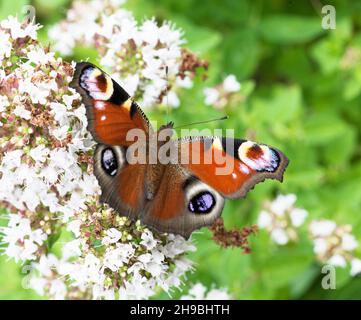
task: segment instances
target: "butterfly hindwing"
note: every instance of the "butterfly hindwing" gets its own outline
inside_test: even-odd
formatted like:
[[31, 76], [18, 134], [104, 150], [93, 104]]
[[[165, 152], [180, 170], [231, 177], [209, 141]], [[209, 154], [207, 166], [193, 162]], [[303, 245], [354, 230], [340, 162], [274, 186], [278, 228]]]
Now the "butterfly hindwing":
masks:
[[102, 144], [98, 144], [94, 156], [94, 173], [100, 185], [102, 193], [101, 196], [101, 201], [107, 203], [121, 215], [130, 217], [132, 220], [136, 220], [143, 209], [145, 204], [146, 165], [138, 164], [128, 164], [126, 158], [126, 148], [119, 146], [110, 146]]
[[188, 173], [179, 164], [172, 164], [164, 166], [164, 173], [160, 182], [159, 188], [154, 198], [147, 204], [141, 219], [143, 223], [161, 232], [166, 232], [178, 234], [188, 238], [194, 230], [198, 229], [204, 226], [210, 225], [221, 215], [224, 204], [224, 198], [214, 189]]
[[140, 219], [142, 223], [159, 232], [168, 232], [178, 234], [188, 238], [193, 231], [204, 226], [210, 225], [221, 215], [224, 204], [224, 198], [214, 189], [190, 174], [178, 164], [159, 165], [135, 164], [128, 164], [126, 158], [126, 148], [118, 146], [111, 146], [98, 144], [94, 156], [94, 171], [102, 190], [101, 201], [107, 203], [121, 215], [129, 217], [133, 221]]
[[141, 129], [147, 134], [151, 128], [148, 120], [138, 105], [120, 85], [104, 72], [93, 64], [86, 62], [77, 63], [73, 79], [70, 86], [76, 89], [81, 95], [87, 111], [88, 128], [97, 142], [109, 145], [116, 145], [127, 146], [133, 143], [133, 141], [127, 141], [127, 135], [130, 129]]

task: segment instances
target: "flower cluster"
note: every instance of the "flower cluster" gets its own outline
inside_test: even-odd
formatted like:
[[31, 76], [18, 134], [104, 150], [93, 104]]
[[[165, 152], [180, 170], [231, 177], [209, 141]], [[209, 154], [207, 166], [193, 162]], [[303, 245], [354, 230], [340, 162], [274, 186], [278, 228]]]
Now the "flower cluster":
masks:
[[8, 227], [0, 227], [0, 232], [3, 234], [2, 241], [8, 244], [4, 251], [4, 252], [8, 257], [12, 258], [16, 261], [22, 260], [23, 261], [28, 260], [32, 260], [36, 259], [36, 255], [41, 253], [44, 249], [43, 245], [48, 236], [48, 234], [41, 228], [36, 229], [31, 227], [31, 220], [19, 214], [10, 214], [9, 217]]
[[131, 12], [119, 7], [124, 1], [115, 0], [109, 1], [94, 0], [87, 2], [78, 0], [74, 2], [72, 7], [68, 12], [66, 19], [53, 27], [48, 34], [55, 42], [55, 48], [63, 54], [70, 54], [77, 44], [87, 45], [97, 50], [101, 58], [99, 63], [107, 69], [112, 77], [117, 81], [146, 108], [158, 105], [166, 104], [175, 107], [179, 106], [180, 102], [177, 93], [180, 88], [192, 88], [192, 78], [198, 67], [207, 67], [207, 63], [198, 59], [195, 55], [182, 47], [185, 41], [182, 36], [182, 32], [174, 27], [170, 22], [165, 22], [159, 27], [154, 19], [145, 20], [142, 24], [138, 24]]
[[[2, 58], [2, 65], [0, 77], [0, 95], [1, 99], [0, 116], [1, 127], [0, 148], [0, 204], [11, 212], [16, 212], [20, 219], [12, 215], [9, 218], [9, 227], [2, 230], [9, 243], [7, 250], [9, 256], [19, 259], [34, 259], [41, 254], [43, 241], [75, 212], [81, 209], [87, 196], [98, 192], [97, 182], [90, 173], [80, 168], [81, 156], [90, 155], [93, 143], [89, 134], [86, 130], [87, 123], [84, 106], [80, 105], [79, 95], [67, 86], [72, 77], [73, 66], [64, 62], [47, 49], [40, 46], [36, 40], [36, 31], [38, 26], [20, 24], [15, 18], [11, 17], [0, 24], [0, 32], [7, 35], [10, 53]], [[30, 228], [43, 236], [40, 240], [31, 235]], [[30, 239], [34, 239], [31, 243], [31, 250], [29, 249]], [[36, 251], [35, 246], [40, 246]]]
[[[7, 209], [8, 224], [0, 229], [5, 253], [16, 260], [29, 261], [32, 269], [29, 285], [39, 293], [56, 299], [65, 298], [149, 298], [159, 287], [168, 292], [179, 285], [185, 272], [191, 269], [191, 262], [184, 257], [185, 253], [194, 249], [190, 242], [178, 236], [153, 233], [146, 228], [121, 217], [111, 209], [99, 203], [100, 188], [93, 173], [92, 154], [95, 143], [86, 128], [87, 124], [85, 109], [78, 94], [68, 86], [74, 71], [74, 65], [64, 61], [48, 49], [41, 46], [36, 39], [38, 26], [19, 22], [11, 17], [0, 23], [1, 40], [4, 50], [0, 52], [0, 168], [0, 206]], [[66, 228], [72, 240], [64, 244], [61, 259], [52, 253], [52, 247], [60, 232], [64, 233]]]
[[181, 297], [180, 299], [183, 300], [231, 300], [232, 298], [229, 293], [225, 289], [221, 289], [213, 288], [209, 290], [202, 284], [200, 283], [195, 283], [189, 290], [188, 294]]
[[261, 212], [258, 218], [258, 224], [259, 228], [267, 230], [270, 234], [272, 240], [279, 245], [285, 245], [291, 241], [297, 241], [298, 237], [297, 230], [304, 222], [308, 214], [308, 212], [304, 209], [298, 208], [294, 206], [297, 199], [296, 195], [292, 194], [286, 195], [279, 195], [271, 202], [267, 202], [264, 209]]
[[156, 286], [168, 292], [174, 287], [179, 287], [181, 283], [180, 277], [192, 268], [191, 262], [183, 256], [185, 252], [195, 250], [194, 246], [179, 236], [169, 235], [162, 235], [156, 236], [145, 227], [138, 223], [134, 224], [124, 217], [120, 217], [112, 210], [94, 202], [78, 215], [69, 226], [78, 238], [65, 244], [61, 260], [52, 255], [42, 256], [39, 263], [33, 263], [34, 271], [30, 280], [30, 286], [40, 294], [46, 293], [57, 299], [72, 298], [114, 299], [146, 299], [154, 295]]
[[351, 275], [355, 275], [361, 273], [361, 260], [355, 257], [354, 252], [358, 245], [355, 237], [352, 233], [352, 225], [337, 225], [333, 220], [315, 220], [310, 223], [309, 228], [310, 235], [314, 244], [314, 251], [319, 261], [323, 263], [327, 263], [334, 266], [345, 268], [348, 262], [351, 264]]
[[224, 109], [227, 105], [231, 105], [236, 104], [242, 100], [242, 96], [239, 93], [241, 89], [241, 84], [237, 80], [235, 76], [231, 74], [226, 77], [223, 82], [214, 87], [209, 87], [204, 89], [205, 100], [205, 104], [213, 106], [218, 109]]

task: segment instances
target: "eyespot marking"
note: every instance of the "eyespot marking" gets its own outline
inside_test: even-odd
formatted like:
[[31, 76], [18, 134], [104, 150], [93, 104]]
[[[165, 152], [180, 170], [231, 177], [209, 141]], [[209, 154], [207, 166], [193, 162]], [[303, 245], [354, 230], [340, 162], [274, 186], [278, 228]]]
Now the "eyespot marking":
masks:
[[276, 151], [268, 147], [268, 146], [256, 144], [255, 142], [250, 141], [246, 141], [240, 145], [238, 151], [238, 155], [239, 159], [252, 169], [261, 172], [263, 171], [274, 172], [279, 168], [280, 159]]
[[214, 207], [216, 203], [216, 201], [214, 197], [210, 192], [206, 191], [202, 191], [191, 198], [188, 205], [188, 209], [193, 213], [200, 214], [206, 214], [211, 212]]
[[101, 154], [101, 164], [103, 169], [108, 175], [112, 177], [116, 175], [118, 170], [118, 162], [114, 151], [110, 148], [107, 148], [103, 150]]
[[105, 101], [110, 99], [113, 94], [114, 90], [113, 82], [111, 78], [107, 75], [103, 73], [100, 69], [92, 67], [87, 67], [89, 68], [84, 69], [80, 77], [80, 86], [85, 90], [86, 90], [91, 97], [96, 100], [101, 100]]

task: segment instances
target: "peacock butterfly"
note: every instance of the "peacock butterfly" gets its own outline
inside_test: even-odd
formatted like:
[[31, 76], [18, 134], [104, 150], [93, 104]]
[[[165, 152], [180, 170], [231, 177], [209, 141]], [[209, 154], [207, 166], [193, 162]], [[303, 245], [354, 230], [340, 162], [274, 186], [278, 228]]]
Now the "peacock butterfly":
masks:
[[[224, 198], [241, 198], [258, 183], [268, 178], [282, 181], [284, 172], [288, 164], [288, 158], [276, 148], [246, 140], [221, 137], [200, 136], [175, 139], [171, 139], [173, 123], [169, 123], [155, 132], [142, 110], [126, 91], [107, 74], [91, 63], [83, 62], [77, 64], [73, 79], [70, 85], [80, 93], [87, 110], [88, 128], [98, 144], [94, 156], [94, 172], [99, 182], [102, 192], [101, 201], [107, 203], [119, 213], [133, 220], [139, 219], [144, 224], [158, 231], [179, 234], [187, 238], [196, 229], [210, 225], [221, 215], [224, 205]], [[144, 139], [139, 140], [129, 139], [129, 133], [135, 130], [143, 134]], [[129, 152], [136, 143], [143, 149], [143, 161], [135, 161], [142, 151]], [[160, 157], [160, 151], [167, 145], [167, 151]], [[161, 136], [170, 131], [166, 138]], [[228, 170], [222, 171], [227, 163]]]

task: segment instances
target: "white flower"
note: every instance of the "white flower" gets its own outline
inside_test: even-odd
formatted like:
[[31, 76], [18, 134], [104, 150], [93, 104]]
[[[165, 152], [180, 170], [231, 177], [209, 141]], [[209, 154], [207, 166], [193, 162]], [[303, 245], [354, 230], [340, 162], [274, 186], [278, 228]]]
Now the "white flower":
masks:
[[31, 277], [29, 281], [29, 288], [31, 288], [37, 293], [40, 295], [44, 295], [45, 294], [44, 290], [47, 284], [47, 280], [43, 278], [35, 277]]
[[[182, 30], [177, 29], [169, 22], [165, 22], [159, 26], [155, 19], [146, 20], [138, 24], [131, 12], [119, 7], [108, 1], [101, 2], [94, 0], [87, 3], [75, 1], [65, 20], [50, 29], [49, 35], [55, 42], [55, 48], [65, 54], [69, 54], [78, 43], [84, 44], [95, 47], [101, 54], [100, 64], [110, 69], [112, 77], [124, 87], [130, 95], [135, 95], [142, 97], [140, 103], [145, 108], [157, 105], [163, 96], [165, 89], [169, 86], [169, 105], [176, 107], [180, 104], [176, 91], [176, 87], [188, 88], [192, 87], [192, 78], [194, 70], [182, 70], [180, 74], [183, 59], [181, 46], [185, 43]], [[165, 66], [168, 70], [167, 77], [170, 81], [166, 81]], [[166, 103], [166, 100], [162, 99], [162, 103]]]
[[213, 88], [205, 88], [204, 90], [205, 100], [205, 104], [207, 105], [211, 105], [215, 104], [217, 100], [218, 100], [220, 95], [217, 89]]
[[146, 20], [140, 28], [140, 35], [143, 39], [147, 39], [147, 42], [150, 47], [155, 47], [159, 39], [159, 36], [158, 31], [159, 33], [158, 27], [154, 19], [152, 20]]
[[284, 245], [288, 243], [289, 239], [287, 234], [284, 230], [280, 228], [276, 228], [271, 231], [271, 239], [275, 242], [280, 245]]
[[297, 197], [293, 194], [289, 194], [287, 195], [279, 195], [271, 202], [265, 203], [264, 208], [260, 213], [258, 220], [258, 224], [261, 229], [266, 229], [269, 233], [273, 241], [280, 245], [284, 245], [291, 241], [295, 241], [298, 239], [297, 230], [304, 222], [308, 214], [309, 213], [305, 210], [294, 206]]
[[72, 257], [79, 257], [81, 254], [82, 253], [81, 248], [81, 240], [79, 239], [75, 239], [73, 240], [68, 242], [64, 244], [64, 245], [62, 248], [62, 253], [63, 259], [67, 260]]
[[351, 260], [351, 270], [350, 272], [352, 276], [355, 276], [361, 273], [361, 259], [355, 258]]
[[9, 16], [7, 20], [3, 20], [0, 25], [1, 25], [1, 27], [5, 29], [9, 29], [11, 33], [11, 36], [13, 39], [24, 38], [28, 36], [33, 39], [36, 39], [37, 35], [37, 31], [40, 27], [38, 25], [30, 24], [28, 25], [24, 28], [19, 21], [15, 17], [11, 16]]
[[270, 213], [264, 210], [262, 210], [258, 218], [258, 222], [257, 223], [260, 228], [266, 228], [271, 226], [272, 222], [272, 217]]
[[324, 237], [330, 235], [336, 228], [336, 224], [334, 221], [328, 220], [321, 220], [319, 221], [312, 221], [309, 226], [311, 234], [316, 237]]
[[10, 104], [9, 103], [8, 97], [4, 95], [0, 95], [0, 113], [4, 111]]
[[72, 232], [77, 239], [80, 235], [80, 229], [82, 222], [81, 220], [77, 219], [70, 221], [67, 225], [67, 230]]
[[[71, 95], [63, 95], [62, 99], [67, 108], [67, 109], [71, 109], [73, 107], [73, 103], [74, 101], [79, 99], [79, 94], [77, 93], [75, 93]], [[80, 109], [82, 109], [80, 108], [78, 109], [76, 109], [76, 111]]]
[[[22, 260], [33, 260], [36, 258], [34, 254], [38, 249], [38, 246], [32, 241], [28, 239], [25, 239], [23, 244], [22, 247], [22, 251], [21, 251], [19, 259]], [[17, 261], [16, 257], [14, 257], [15, 259], [15, 261]]]
[[193, 83], [190, 77], [187, 76], [183, 79], [179, 77], [176, 78], [176, 82], [177, 86], [184, 88], [187, 88], [188, 89], [193, 87]]
[[5, 254], [12, 258], [14, 258], [16, 262], [20, 260], [32, 260], [36, 259], [35, 254], [38, 250], [40, 245], [47, 239], [47, 235], [40, 229], [32, 230], [30, 224], [30, 220], [26, 218], [22, 218], [15, 214], [10, 214], [9, 219], [8, 226], [0, 228], [1, 233], [3, 234], [2, 239], [3, 242], [8, 243], [8, 245], [5, 249]]
[[8, 33], [7, 33], [2, 30], [0, 30], [0, 62], [5, 58], [9, 58], [11, 53], [12, 45], [10, 41], [10, 37]]
[[278, 195], [276, 199], [272, 202], [271, 207], [270, 209], [276, 214], [279, 216], [281, 216], [285, 214], [285, 212], [288, 208], [293, 206], [296, 201], [296, 195], [292, 194], [287, 194], [289, 195]]
[[39, 245], [41, 245], [47, 238], [47, 236], [42, 229], [35, 229], [37, 230], [32, 230], [32, 231], [29, 236], [29, 239], [35, 243]]
[[309, 226], [310, 234], [314, 244], [314, 251], [319, 261], [324, 263], [328, 263], [337, 267], [345, 268], [350, 261], [351, 263], [351, 275], [352, 273], [352, 261], [355, 260], [356, 266], [357, 269], [357, 259], [354, 255], [354, 250], [358, 247], [358, 243], [354, 235], [351, 234], [352, 229], [351, 225], [337, 225], [334, 221], [328, 220], [315, 220]]
[[61, 300], [65, 299], [65, 296], [67, 292], [67, 288], [63, 281], [59, 280], [53, 280], [51, 283], [49, 291], [50, 296], [51, 296], [56, 300]]
[[226, 92], [236, 92], [240, 90], [241, 86], [241, 85], [237, 80], [235, 76], [236, 75], [229, 75], [224, 79], [223, 83], [223, 87]]
[[38, 48], [34, 50], [28, 52], [27, 56], [29, 60], [30, 63], [39, 64], [46, 64], [54, 61], [54, 54], [55, 53], [51, 52], [46, 53], [43, 48]]
[[328, 244], [326, 240], [321, 238], [314, 240], [314, 252], [317, 254], [322, 255], [326, 253], [328, 248]]
[[66, 55], [70, 55], [72, 52], [72, 50], [75, 45], [75, 40], [71, 34], [66, 35], [63, 31], [61, 27], [62, 26], [56, 25], [49, 29], [49, 38], [58, 40], [54, 45], [54, 50], [59, 52], [66, 56]]
[[15, 115], [22, 118], [26, 120], [30, 120], [31, 118], [31, 112], [25, 109], [25, 107], [21, 105], [18, 105], [13, 112], [14, 112], [14, 116]]
[[337, 267], [342, 267], [342, 268], [346, 267], [347, 263], [345, 259], [342, 255], [338, 254], [336, 254], [332, 256], [328, 261], [329, 264], [334, 266]]
[[224, 289], [212, 289], [208, 292], [207, 296], [207, 300], [230, 300], [231, 298], [227, 291]]
[[23, 151], [21, 150], [15, 150], [5, 153], [1, 166], [6, 168], [10, 170], [19, 167], [21, 162], [21, 158], [23, 154]]
[[207, 288], [203, 285], [201, 283], [197, 283], [189, 290], [189, 294], [190, 295], [181, 297], [181, 300], [200, 300], [204, 299]]
[[29, 86], [27, 90], [30, 96], [33, 103], [47, 104], [46, 103], [46, 102], [51, 90], [55, 90], [57, 89], [57, 85], [55, 81], [51, 81], [47, 82], [44, 82], [36, 84], [37, 85], [32, 84], [28, 84]]
[[226, 289], [221, 289], [213, 288], [207, 292], [207, 288], [202, 284], [200, 283], [196, 283], [189, 291], [187, 295], [185, 295], [180, 298], [182, 300], [230, 300], [231, 298]]
[[47, 277], [51, 276], [54, 268], [58, 263], [58, 260], [56, 256], [52, 254], [47, 254], [49, 255], [44, 255], [40, 257], [40, 259], [38, 263], [33, 263], [33, 267], [34, 267], [39, 271], [42, 276], [46, 276]]
[[102, 244], [106, 245], [115, 243], [119, 241], [122, 235], [122, 233], [116, 229], [114, 228], [112, 228], [108, 230], [107, 229], [106, 234], [107, 236], [102, 239]]
[[148, 250], [150, 250], [154, 249], [158, 242], [155, 238], [154, 240], [153, 234], [149, 231], [145, 231], [147, 232], [143, 232], [141, 236], [142, 241], [139, 243], [142, 245]]
[[296, 227], [300, 227], [304, 222], [308, 214], [308, 213], [305, 209], [295, 208], [290, 212], [290, 216], [292, 223], [292, 225]]
[[177, 95], [174, 91], [169, 91], [168, 94], [163, 97], [163, 99], [162, 103], [166, 105], [168, 105], [172, 107], [178, 107], [180, 105], [180, 101]]
[[70, 280], [74, 281], [74, 285], [83, 286], [90, 282], [99, 283], [103, 278], [101, 270], [101, 262], [94, 254], [90, 253], [85, 256], [85, 257], [81, 264], [79, 263], [74, 263], [71, 268], [68, 269]]
[[50, 150], [43, 145], [39, 144], [41, 145], [39, 145], [30, 151], [29, 155], [37, 162], [43, 162], [45, 161], [48, 154], [49, 154]]
[[347, 251], [351, 251], [357, 248], [358, 246], [358, 244], [356, 240], [355, 236], [354, 236], [350, 234], [344, 234], [342, 237], [342, 241], [341, 245], [343, 249]]
[[107, 249], [105, 254], [104, 257], [104, 266], [108, 268], [113, 271], [115, 271], [119, 269], [123, 264], [128, 262], [130, 257], [133, 255], [135, 250], [131, 244], [118, 244], [116, 248], [117, 249]]

